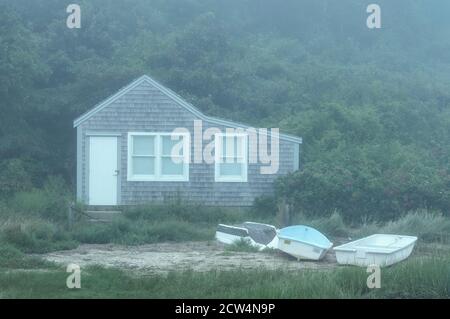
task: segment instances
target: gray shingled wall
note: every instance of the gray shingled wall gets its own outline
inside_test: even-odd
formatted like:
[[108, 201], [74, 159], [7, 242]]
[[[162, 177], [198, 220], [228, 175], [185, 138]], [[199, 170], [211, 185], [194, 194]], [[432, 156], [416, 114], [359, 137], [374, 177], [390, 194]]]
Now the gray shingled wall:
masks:
[[[82, 179], [82, 198], [87, 202], [88, 168], [87, 162], [88, 154], [88, 133], [102, 132], [119, 134], [120, 169], [119, 182], [119, 196], [121, 205], [129, 205], [147, 203], [153, 201], [161, 201], [170, 197], [179, 196], [185, 199], [207, 205], [228, 206], [248, 206], [252, 204], [255, 197], [262, 195], [268, 195], [273, 193], [273, 182], [276, 177], [286, 174], [294, 169], [296, 161], [295, 153], [298, 149], [298, 144], [280, 139], [280, 167], [277, 175], [260, 175], [260, 164], [248, 164], [248, 182], [243, 183], [214, 182], [214, 164], [190, 164], [188, 182], [143, 182], [127, 181], [127, 133], [132, 131], [137, 132], [169, 132], [178, 127], [184, 127], [193, 132], [193, 121], [197, 119], [193, 114], [178, 104], [147, 82], [139, 85], [103, 109], [81, 124], [82, 142]], [[225, 132], [225, 128], [203, 121], [203, 131], [209, 127], [218, 127]], [[190, 156], [193, 157], [193, 145]]]

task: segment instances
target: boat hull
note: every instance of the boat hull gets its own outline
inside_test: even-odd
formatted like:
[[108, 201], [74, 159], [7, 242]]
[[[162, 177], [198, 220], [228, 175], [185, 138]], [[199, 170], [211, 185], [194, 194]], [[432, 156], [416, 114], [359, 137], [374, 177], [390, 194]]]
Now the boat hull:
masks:
[[[274, 226], [265, 224], [250, 222], [246, 222], [239, 226], [233, 226], [229, 225], [219, 224], [215, 235], [215, 239], [222, 243], [227, 244], [232, 244], [239, 241], [244, 240], [248, 242], [251, 245], [258, 248], [260, 250], [267, 248], [277, 248], [278, 244], [278, 238], [276, 235], [276, 229]], [[263, 234], [260, 232], [263, 231]]]
[[321, 233], [314, 228], [302, 225], [295, 225], [278, 230], [278, 249], [300, 260], [319, 260], [324, 257], [333, 244]]
[[414, 248], [417, 238], [413, 236], [389, 235], [383, 234], [376, 234], [333, 248], [336, 253], [337, 263], [345, 265], [353, 265], [365, 267], [370, 265], [389, 266], [404, 260], [410, 256]]
[[278, 248], [282, 251], [300, 260], [319, 260], [323, 258], [327, 253], [328, 249], [321, 248], [315, 246], [290, 239], [281, 239], [280, 237], [278, 244]]

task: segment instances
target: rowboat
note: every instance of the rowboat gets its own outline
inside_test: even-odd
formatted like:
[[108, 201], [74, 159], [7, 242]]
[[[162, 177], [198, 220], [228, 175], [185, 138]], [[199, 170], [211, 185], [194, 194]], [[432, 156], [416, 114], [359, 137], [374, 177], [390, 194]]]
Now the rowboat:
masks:
[[311, 260], [319, 260], [324, 257], [333, 244], [328, 239], [328, 238], [314, 228], [302, 225], [295, 225], [278, 230], [278, 249], [300, 260], [302, 259]]
[[241, 240], [245, 240], [251, 245], [258, 248], [260, 250], [267, 248], [277, 248], [278, 239], [277, 234], [277, 229], [271, 225], [253, 222], [245, 222], [236, 226], [221, 224], [218, 225], [215, 236], [218, 241], [227, 244], [232, 244]]
[[409, 236], [382, 234], [375, 234], [370, 236], [354, 241], [335, 247], [336, 256], [338, 264], [364, 266], [366, 267], [370, 265], [388, 266], [401, 261], [409, 257], [412, 252], [418, 237]]

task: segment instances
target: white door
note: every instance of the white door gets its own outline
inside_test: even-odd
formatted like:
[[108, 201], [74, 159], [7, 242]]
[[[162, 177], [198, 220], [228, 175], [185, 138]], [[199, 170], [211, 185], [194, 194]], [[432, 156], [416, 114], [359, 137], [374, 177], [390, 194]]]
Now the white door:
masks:
[[117, 137], [101, 136], [90, 136], [89, 153], [89, 205], [117, 205], [117, 189], [118, 169], [117, 164], [118, 160], [117, 153]]

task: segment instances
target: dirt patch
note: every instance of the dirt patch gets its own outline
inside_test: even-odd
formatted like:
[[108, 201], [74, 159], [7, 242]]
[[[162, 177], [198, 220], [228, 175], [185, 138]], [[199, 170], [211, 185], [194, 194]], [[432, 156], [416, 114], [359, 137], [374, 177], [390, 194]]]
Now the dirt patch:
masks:
[[40, 256], [47, 260], [66, 265], [72, 263], [82, 266], [91, 265], [101, 265], [107, 267], [116, 267], [124, 269], [131, 269], [153, 273], [165, 273], [172, 271], [192, 270], [196, 271], [244, 269], [256, 269], [260, 268], [292, 270], [313, 269], [329, 269], [337, 266], [334, 253], [330, 251], [324, 259], [319, 262], [307, 261], [298, 261], [281, 252], [235, 252], [225, 250], [222, 244], [215, 242], [186, 242], [184, 243], [164, 243], [135, 246], [105, 245], [81, 245], [76, 249], [49, 253]]

